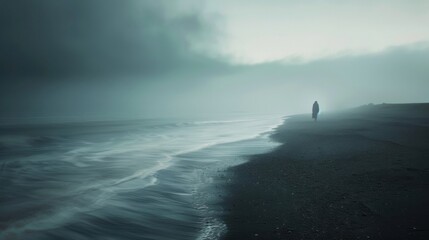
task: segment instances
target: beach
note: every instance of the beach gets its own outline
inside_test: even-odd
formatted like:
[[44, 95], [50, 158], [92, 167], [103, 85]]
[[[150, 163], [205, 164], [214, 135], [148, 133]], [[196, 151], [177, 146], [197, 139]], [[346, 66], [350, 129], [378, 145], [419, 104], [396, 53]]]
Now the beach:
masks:
[[310, 114], [291, 116], [272, 134], [272, 139], [282, 144], [270, 153], [250, 156], [248, 162], [228, 169], [226, 173], [228, 181], [223, 184], [226, 191], [222, 204], [225, 210], [224, 218], [228, 231], [223, 239], [416, 239], [429, 239], [429, 104], [382, 104], [363, 106], [358, 108], [336, 112], [320, 114], [318, 122], [312, 120]]

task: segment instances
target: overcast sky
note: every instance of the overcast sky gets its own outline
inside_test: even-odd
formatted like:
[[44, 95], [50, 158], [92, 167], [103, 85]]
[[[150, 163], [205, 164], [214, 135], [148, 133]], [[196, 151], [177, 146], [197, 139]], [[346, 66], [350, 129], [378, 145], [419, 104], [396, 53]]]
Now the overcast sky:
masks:
[[429, 76], [428, 64], [429, 60], [429, 1], [375, 0], [346, 1], [320, 0], [299, 1], [295, 0], [187, 0], [183, 1], [151, 0], [0, 0], [0, 80], [0, 110], [2, 118], [70, 116], [99, 116], [150, 117], [212, 115], [235, 112], [272, 112], [288, 114], [308, 111], [313, 100], [319, 100], [322, 110], [357, 106], [371, 102], [428, 102]]
[[251, 62], [262, 62], [283, 59], [299, 59], [309, 61], [334, 55], [367, 54], [382, 51], [389, 47], [405, 45], [429, 40], [429, 29], [425, 23], [429, 23], [429, 1], [423, 0], [311, 0], [304, 1], [294, 0], [217, 0], [215, 1], [207, 1], [208, 8], [218, 12], [223, 16], [226, 35], [221, 50], [233, 56], [235, 61], [246, 63]]

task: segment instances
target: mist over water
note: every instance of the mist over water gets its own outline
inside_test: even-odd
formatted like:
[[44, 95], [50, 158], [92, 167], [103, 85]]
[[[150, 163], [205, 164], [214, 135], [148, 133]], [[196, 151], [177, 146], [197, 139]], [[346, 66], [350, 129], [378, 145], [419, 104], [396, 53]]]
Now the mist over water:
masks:
[[182, 121], [167, 119], [128, 121], [73, 123], [50, 125], [3, 126], [0, 131], [0, 179], [2, 183], [0, 198], [0, 238], [37, 239], [192, 239], [218, 238], [226, 229], [224, 224], [217, 217], [222, 211], [215, 203], [220, 190], [214, 191], [212, 182], [222, 169], [245, 161], [244, 155], [266, 151], [277, 145], [268, 139], [268, 132], [282, 121], [279, 117], [266, 115], [211, 121]]
[[155, 0], [0, 0], [0, 167], [0, 239], [58, 240], [117, 239], [216, 239], [228, 230], [219, 217], [223, 209], [216, 203], [222, 194], [214, 179], [222, 176], [222, 170], [245, 161], [245, 156], [266, 151], [277, 145], [269, 140], [268, 132], [282, 121], [280, 116], [310, 112], [314, 100], [320, 103], [321, 120], [325, 112], [375, 103], [429, 102], [429, 29], [425, 24], [429, 19], [429, 1], [393, 0], [387, 8], [384, 0], [347, 1], [343, 5], [334, 0], [304, 2], [271, 0], [262, 1], [242, 0]]

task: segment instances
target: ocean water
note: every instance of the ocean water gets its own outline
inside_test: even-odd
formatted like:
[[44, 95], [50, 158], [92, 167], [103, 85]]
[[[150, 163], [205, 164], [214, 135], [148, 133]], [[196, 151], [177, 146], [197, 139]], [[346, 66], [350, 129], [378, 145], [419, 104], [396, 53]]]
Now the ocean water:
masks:
[[197, 121], [165, 119], [101, 122], [92, 122], [40, 125], [0, 126], [0, 239], [56, 239], [84, 240], [89, 239], [217, 239], [228, 230], [221, 220], [222, 208], [217, 203], [222, 195], [222, 190], [214, 187], [213, 180], [222, 176], [222, 170], [246, 161], [246, 156], [267, 151], [278, 145], [269, 139], [270, 132], [283, 121], [280, 116], [265, 115], [229, 118], [213, 121]]

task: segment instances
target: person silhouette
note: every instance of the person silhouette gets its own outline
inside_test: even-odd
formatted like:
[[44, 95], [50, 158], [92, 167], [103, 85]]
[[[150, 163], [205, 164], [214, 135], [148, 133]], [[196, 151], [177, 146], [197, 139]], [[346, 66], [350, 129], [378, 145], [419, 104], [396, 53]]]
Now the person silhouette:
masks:
[[319, 111], [319, 105], [317, 101], [315, 101], [312, 108], [312, 117], [316, 122], [317, 120], [317, 119]]

